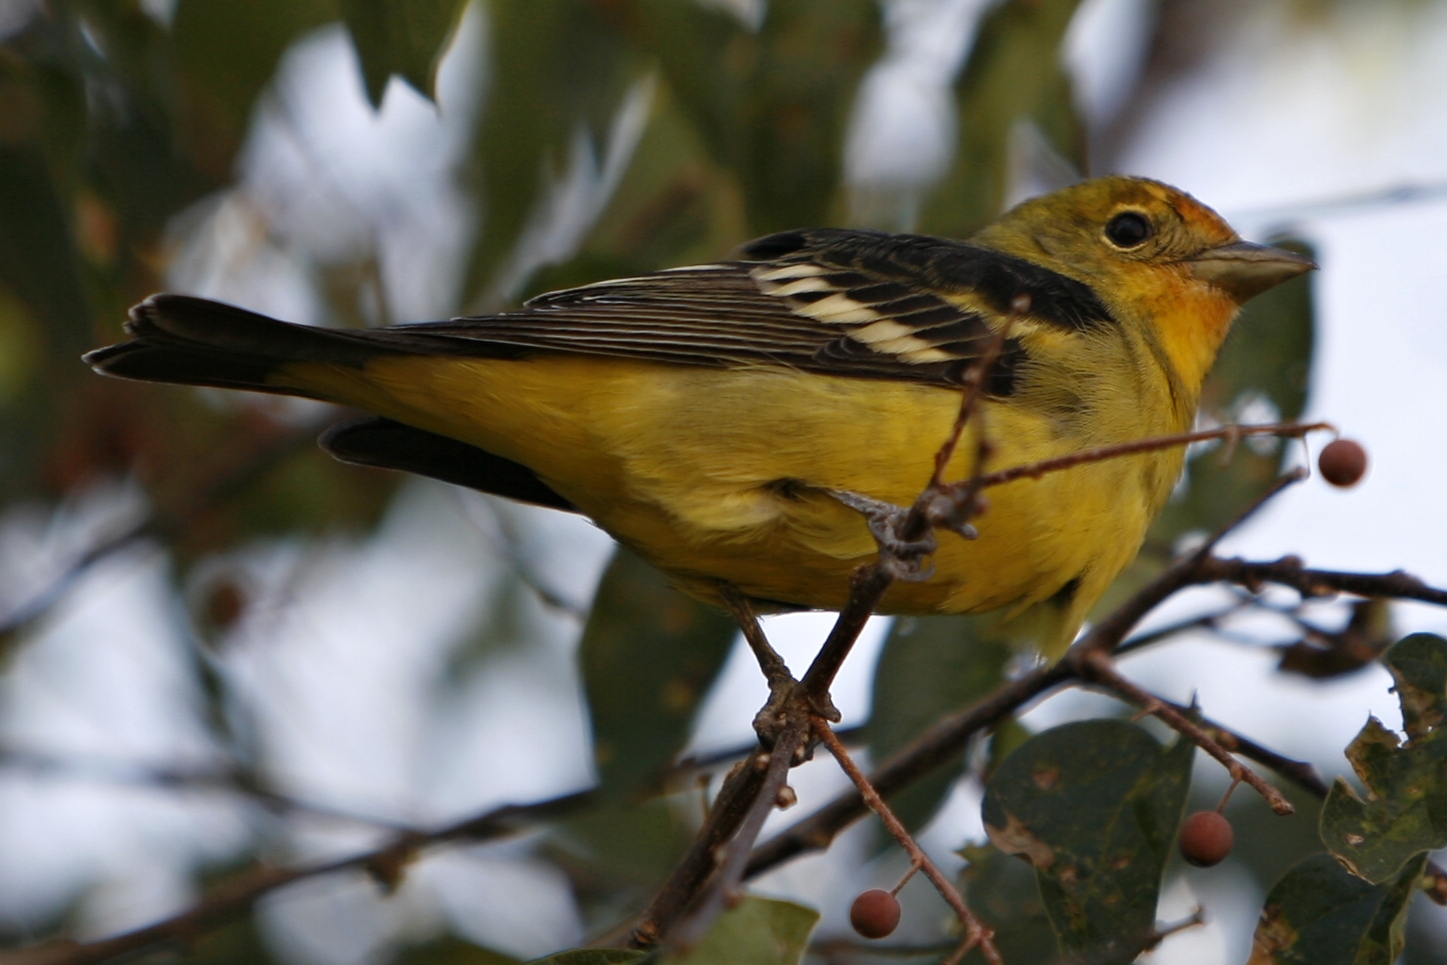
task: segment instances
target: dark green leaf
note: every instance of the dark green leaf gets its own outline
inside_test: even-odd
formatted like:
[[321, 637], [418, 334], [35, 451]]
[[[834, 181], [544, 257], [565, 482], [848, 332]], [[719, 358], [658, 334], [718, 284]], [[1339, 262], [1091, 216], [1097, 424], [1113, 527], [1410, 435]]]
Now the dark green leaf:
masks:
[[563, 867], [582, 869], [590, 889], [637, 890], [639, 896], [658, 887], [689, 847], [695, 830], [686, 820], [689, 807], [701, 817], [705, 803], [701, 792], [684, 793], [682, 802], [675, 798], [658, 797], [639, 803], [603, 803], [556, 823], [549, 839], [549, 849]]
[[466, 0], [339, 0], [343, 18], [350, 32], [360, 60], [368, 95], [374, 107], [380, 108], [388, 80], [394, 74], [400, 76], [426, 97], [434, 99], [437, 68], [466, 6]]
[[687, 739], [694, 712], [727, 656], [737, 629], [729, 617], [676, 591], [661, 573], [628, 551], [620, 548], [601, 580], [582, 640], [580, 658], [591, 717], [595, 755], [604, 797], [624, 800], [653, 787]]
[[560, 952], [550, 956], [527, 963], [527, 965], [630, 965], [647, 957], [649, 953], [637, 950], [608, 948], [600, 949], [578, 949]]
[[1369, 793], [1365, 801], [1340, 777], [1334, 784], [1323, 807], [1320, 822], [1321, 839], [1342, 864], [1372, 883], [1381, 883], [1394, 877], [1420, 853], [1447, 846], [1447, 728], [1439, 726], [1447, 681], [1447, 640], [1428, 634], [1413, 634], [1388, 650], [1383, 659], [1395, 677], [1409, 731], [1405, 743], [1373, 716], [1345, 752]]
[[492, 304], [516, 294], [501, 287], [495, 270], [517, 241], [526, 224], [549, 174], [562, 171], [580, 134], [598, 155], [602, 153], [600, 142], [619, 109], [628, 86], [644, 75], [644, 64], [619, 33], [605, 5], [587, 0], [492, 0], [486, 5], [490, 19], [487, 92], [473, 154], [474, 180], [481, 188], [483, 230], [470, 265], [468, 289]]
[[[970, 906], [984, 924], [995, 932], [995, 943], [1005, 963], [1026, 963], [1030, 965], [1052, 965], [1059, 961], [1059, 950], [1035, 877], [1028, 864], [987, 845], [963, 848], [959, 854], [969, 862], [960, 874], [964, 894]], [[976, 965], [985, 959], [976, 949], [964, 960], [969, 965]]]
[[959, 137], [952, 168], [923, 211], [922, 230], [952, 237], [966, 237], [1001, 213], [1006, 193], [1010, 144], [1016, 126], [1025, 122], [1032, 123], [1058, 155], [1079, 168], [1084, 168], [1084, 140], [1081, 126], [1075, 114], [1069, 79], [1060, 65], [1060, 45], [1080, 0], [1008, 0], [985, 16], [957, 86]]
[[1062, 948], [1103, 964], [1132, 961], [1153, 929], [1163, 867], [1173, 845], [1187, 796], [1194, 745], [1181, 738], [1165, 749], [1139, 727], [1116, 720], [1092, 720], [1063, 725], [1034, 737], [1006, 759], [987, 783], [982, 815], [992, 843], [1005, 852], [1022, 854], [1034, 865], [1045, 907]]
[[1306, 858], [1288, 872], [1269, 892], [1253, 941], [1253, 950], [1248, 965], [1392, 965], [1403, 948], [1406, 909], [1418, 885], [1427, 856], [1421, 854], [1391, 880], [1376, 886], [1346, 872], [1330, 854], [1322, 853]]
[[[945, 714], [966, 707], [999, 685], [1011, 649], [1009, 637], [996, 629], [997, 620], [990, 616], [899, 617], [892, 626], [874, 674], [871, 715], [864, 731], [872, 761], [880, 762], [909, 742]], [[928, 777], [889, 797], [890, 806], [911, 831], [923, 826], [933, 814], [964, 766], [963, 756], [952, 765], [934, 770]]]
[[880, 43], [878, 8], [869, 0], [800, 0], [770, 4], [760, 29], [754, 33], [724, 13], [673, 0], [633, 0], [631, 38], [659, 60], [665, 76], [686, 113], [692, 117], [715, 161], [733, 172], [742, 188], [749, 234], [827, 223], [838, 193], [844, 133], [859, 80], [874, 58]]
[[808, 938], [819, 918], [818, 912], [793, 903], [748, 896], [733, 908], [723, 913], [697, 946], [686, 954], [663, 958], [665, 965], [798, 965], [807, 947]]
[[1447, 706], [1447, 640], [1434, 634], [1418, 633], [1406, 636], [1384, 654], [1383, 661], [1394, 677], [1395, 689], [1402, 707], [1405, 732], [1412, 738], [1424, 736], [1442, 723]]
[[171, 26], [176, 56], [181, 70], [181, 111], [192, 153], [219, 179], [227, 176], [233, 154], [246, 132], [256, 99], [273, 76], [281, 56], [290, 44], [304, 33], [338, 18], [334, 0], [179, 0]]
[[392, 958], [391, 965], [518, 965], [518, 959], [473, 944], [455, 936], [447, 935], [409, 948]]

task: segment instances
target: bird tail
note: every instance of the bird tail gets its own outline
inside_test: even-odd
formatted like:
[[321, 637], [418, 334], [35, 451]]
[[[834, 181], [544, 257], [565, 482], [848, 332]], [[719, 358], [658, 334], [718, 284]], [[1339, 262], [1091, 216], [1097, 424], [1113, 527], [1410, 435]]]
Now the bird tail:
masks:
[[134, 339], [87, 353], [83, 359], [100, 373], [129, 379], [230, 388], [294, 395], [312, 394], [294, 384], [278, 384], [274, 377], [283, 366], [307, 362], [360, 368], [377, 355], [406, 349], [358, 332], [289, 323], [211, 300], [172, 294], [155, 294], [131, 309], [125, 329]]

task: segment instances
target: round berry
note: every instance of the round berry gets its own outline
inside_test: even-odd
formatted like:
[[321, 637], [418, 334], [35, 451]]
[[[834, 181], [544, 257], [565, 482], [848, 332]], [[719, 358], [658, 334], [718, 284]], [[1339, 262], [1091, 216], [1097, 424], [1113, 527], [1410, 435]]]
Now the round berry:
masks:
[[878, 939], [888, 936], [897, 928], [901, 915], [900, 905], [894, 895], [885, 890], [873, 889], [859, 894], [850, 907], [850, 922], [857, 933], [868, 939]]
[[1330, 484], [1340, 487], [1350, 487], [1359, 482], [1366, 472], [1368, 459], [1365, 449], [1357, 442], [1345, 439], [1337, 439], [1327, 444], [1320, 453], [1318, 459], [1318, 467], [1324, 479]]
[[1226, 858], [1232, 850], [1234, 835], [1231, 823], [1216, 811], [1199, 811], [1188, 816], [1182, 825], [1179, 836], [1180, 851], [1187, 862], [1198, 867], [1208, 867], [1216, 865]]

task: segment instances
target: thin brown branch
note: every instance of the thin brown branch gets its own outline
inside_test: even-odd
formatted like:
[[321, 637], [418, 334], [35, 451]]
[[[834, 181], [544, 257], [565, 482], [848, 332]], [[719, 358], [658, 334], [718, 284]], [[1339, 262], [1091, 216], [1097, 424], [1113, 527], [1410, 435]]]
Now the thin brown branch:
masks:
[[1038, 479], [1047, 474], [1084, 464], [1153, 451], [1184, 446], [1199, 442], [1262, 435], [1274, 435], [1287, 438], [1299, 438], [1313, 431], [1335, 430], [1330, 423], [1321, 422], [1312, 424], [1280, 423], [1265, 425], [1229, 425], [1210, 430], [1149, 438], [1077, 451], [1064, 456], [1013, 467], [984, 474], [979, 482], [983, 489], [1023, 479]]
[[[936, 453], [933, 473], [926, 490], [939, 490], [945, 485], [944, 474], [961, 438], [983, 395], [990, 371], [1002, 353], [1017, 319], [1030, 312], [1031, 298], [1027, 293], [1015, 296], [1001, 329], [991, 338], [980, 358], [970, 368], [957, 416], [951, 430], [944, 443]], [[979, 475], [980, 467], [977, 459], [975, 473]], [[983, 432], [978, 436], [983, 440]]]
[[1194, 582], [1203, 583], [1222, 581], [1237, 583], [1253, 591], [1258, 590], [1264, 583], [1274, 583], [1292, 588], [1305, 597], [1321, 597], [1343, 592], [1365, 597], [1379, 597], [1414, 600], [1440, 606], [1447, 606], [1447, 590], [1431, 587], [1416, 577], [1402, 571], [1376, 574], [1309, 569], [1304, 567], [1300, 557], [1288, 556], [1267, 563], [1214, 557], [1204, 561]]
[[[1212, 737], [1225, 750], [1263, 765], [1317, 797], [1324, 798], [1330, 788], [1312, 764], [1287, 757], [1235, 732], [1212, 720], [1200, 718], [1198, 722], [1201, 729]], [[1189, 714], [1189, 709], [1167, 701], [1160, 701], [1181, 714]]]
[[808, 732], [808, 718], [801, 715], [791, 721], [779, 735], [771, 752], [760, 757], [754, 765], [766, 774], [738, 832], [728, 844], [716, 875], [698, 908], [669, 935], [668, 944], [678, 952], [685, 953], [697, 944], [725, 909], [734, 905], [742, 896], [740, 887], [749, 856], [769, 815], [781, 802], [789, 770], [796, 762], [796, 751], [802, 747]]
[[699, 893], [716, 867], [718, 849], [732, 839], [758, 797], [766, 776], [758, 763], [768, 755], [757, 749], [733, 769], [725, 780], [703, 826], [688, 850], [639, 918], [627, 941], [628, 947], [649, 948], [658, 945]]
[[0, 767], [19, 769], [50, 775], [62, 775], [85, 781], [104, 781], [119, 785], [174, 790], [189, 790], [228, 793], [246, 798], [269, 811], [280, 814], [298, 813], [402, 832], [415, 830], [396, 821], [298, 798], [270, 788], [252, 773], [242, 768], [194, 768], [139, 765], [131, 762], [85, 757], [62, 757], [0, 744]]
[[957, 962], [972, 948], [979, 946], [982, 955], [990, 965], [1003, 965], [999, 953], [993, 942], [993, 933], [979, 921], [952, 883], [929, 858], [890, 809], [878, 792], [855, 764], [845, 748], [831, 730], [829, 723], [820, 718], [814, 718], [813, 731], [825, 745], [854, 784], [866, 804], [910, 857], [912, 866], [923, 872], [954, 911], [965, 931], [965, 939], [947, 961]]
[[[1074, 677], [1074, 671], [1063, 663], [1041, 668], [1003, 686], [965, 710], [941, 719], [915, 740], [881, 763], [869, 780], [882, 796], [890, 795], [947, 762], [957, 759], [975, 734], [995, 724], [1030, 701], [1065, 684]], [[839, 832], [869, 811], [858, 791], [848, 791], [759, 847], [752, 855], [746, 877], [756, 876], [802, 854], [826, 848]]]
[[1294, 808], [1281, 792], [1235, 758], [1204, 729], [1167, 703], [1134, 684], [1117, 671], [1110, 656], [1103, 653], [1087, 653], [1081, 663], [1082, 676], [1091, 683], [1095, 683], [1138, 706], [1191, 740], [1226, 767], [1233, 780], [1242, 781], [1260, 793], [1277, 815], [1294, 814]]
[[410, 832], [395, 836], [383, 847], [335, 860], [285, 869], [263, 867], [237, 876], [220, 885], [186, 912], [142, 928], [94, 942], [57, 941], [0, 957], [2, 965], [93, 965], [160, 945], [187, 945], [200, 936], [246, 913], [264, 896], [296, 881], [344, 871], [365, 870], [385, 886], [395, 886], [405, 865], [421, 850], [440, 844], [463, 841], [478, 842], [512, 835], [539, 821], [553, 820], [575, 811], [595, 799], [593, 791], [583, 791], [532, 804], [503, 806], [431, 832]]

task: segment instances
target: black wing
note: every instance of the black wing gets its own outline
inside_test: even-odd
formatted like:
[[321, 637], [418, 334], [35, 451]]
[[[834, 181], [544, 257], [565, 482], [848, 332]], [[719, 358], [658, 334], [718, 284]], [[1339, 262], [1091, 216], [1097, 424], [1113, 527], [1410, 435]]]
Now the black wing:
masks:
[[[458, 354], [521, 355], [548, 350], [714, 366], [775, 364], [828, 374], [955, 385], [984, 350], [1016, 296], [1028, 295], [1031, 307], [1020, 328], [1036, 325], [1078, 330], [1110, 322], [1110, 315], [1087, 286], [1043, 267], [971, 244], [921, 236], [824, 229], [773, 234], [744, 246], [742, 260], [670, 270], [541, 295], [514, 313], [396, 327], [390, 331], [437, 338]], [[1009, 340], [988, 384], [993, 394], [1009, 394], [1013, 373], [1024, 354], [1018, 339]]]

